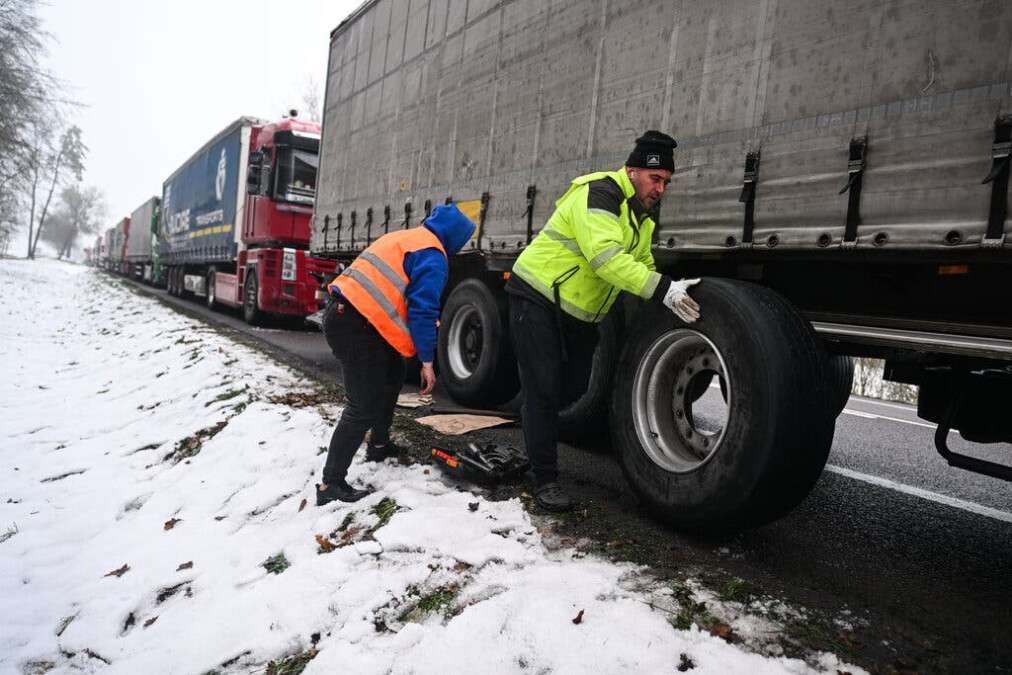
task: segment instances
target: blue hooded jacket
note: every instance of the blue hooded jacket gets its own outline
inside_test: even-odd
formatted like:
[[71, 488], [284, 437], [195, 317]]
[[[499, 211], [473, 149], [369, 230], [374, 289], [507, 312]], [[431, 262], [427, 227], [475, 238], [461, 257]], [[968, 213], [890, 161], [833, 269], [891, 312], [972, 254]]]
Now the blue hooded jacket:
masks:
[[[408, 309], [408, 327], [419, 358], [424, 364], [434, 361], [436, 346], [436, 323], [440, 313], [440, 299], [448, 277], [448, 261], [437, 248], [427, 248], [404, 255], [403, 269], [409, 280], [405, 292]], [[475, 229], [474, 223], [463, 214], [455, 204], [436, 206], [422, 225], [438, 237], [448, 256], [458, 253], [471, 237]], [[335, 285], [329, 287], [330, 293], [339, 293]]]
[[[435, 247], [409, 253], [404, 258], [403, 269], [409, 280], [405, 292], [408, 308], [408, 327], [420, 361], [427, 363], [434, 361], [436, 347], [436, 325], [440, 312], [440, 299], [448, 278], [448, 261]], [[470, 239], [475, 229], [475, 224], [453, 204], [436, 206], [423, 225], [439, 238], [448, 256], [458, 253]]]

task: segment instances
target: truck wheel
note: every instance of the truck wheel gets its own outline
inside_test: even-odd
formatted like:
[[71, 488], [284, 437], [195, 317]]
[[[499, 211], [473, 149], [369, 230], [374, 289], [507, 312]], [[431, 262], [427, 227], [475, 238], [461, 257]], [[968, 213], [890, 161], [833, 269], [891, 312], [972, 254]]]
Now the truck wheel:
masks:
[[611, 398], [615, 372], [618, 361], [624, 324], [624, 313], [620, 304], [617, 302], [599, 326], [598, 344], [594, 354], [592, 367], [586, 390], [575, 400], [565, 401], [559, 413], [559, 432], [562, 437], [573, 439], [604, 431], [608, 425], [608, 405]]
[[168, 291], [171, 296], [175, 297], [179, 297], [180, 294], [179, 289], [179, 272], [180, 268], [174, 266], [169, 269], [168, 276]]
[[209, 309], [214, 309], [216, 304], [216, 296], [215, 281], [216, 269], [212, 267], [207, 271], [206, 284], [206, 304]]
[[468, 279], [456, 286], [449, 296], [441, 315], [438, 345], [438, 358], [442, 380], [448, 392], [455, 401], [466, 406], [496, 405], [508, 400], [515, 395], [519, 387], [519, 379], [508, 336], [508, 323], [505, 299], [498, 300], [484, 283], [476, 279]]
[[840, 415], [847, 403], [851, 394], [855, 367], [852, 357], [845, 355], [827, 354], [825, 360], [827, 385], [829, 390], [829, 405], [831, 413], [834, 418]]
[[258, 326], [262, 324], [264, 317], [264, 312], [260, 309], [258, 299], [258, 282], [255, 269], [250, 267], [246, 273], [246, 277], [244, 285], [244, 300], [242, 309], [244, 321], [250, 325]]
[[625, 475], [643, 503], [666, 521], [687, 529], [727, 530], [764, 524], [788, 512], [808, 494], [825, 464], [832, 443], [833, 419], [828, 413], [822, 349], [811, 327], [782, 296], [754, 284], [720, 279], [706, 279], [691, 292], [701, 307], [702, 318], [692, 325], [681, 322], [669, 310], [651, 305], [643, 309], [622, 353], [612, 407], [611, 435]]

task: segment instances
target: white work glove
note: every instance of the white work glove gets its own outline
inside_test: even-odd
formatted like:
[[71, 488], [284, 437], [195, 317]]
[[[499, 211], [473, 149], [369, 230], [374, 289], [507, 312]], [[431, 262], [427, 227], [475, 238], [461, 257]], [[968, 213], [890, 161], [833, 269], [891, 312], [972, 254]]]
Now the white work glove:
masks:
[[687, 323], [692, 323], [700, 317], [700, 307], [688, 294], [688, 287], [698, 283], [700, 279], [685, 279], [672, 282], [663, 299], [663, 304], [673, 312], [678, 318]]

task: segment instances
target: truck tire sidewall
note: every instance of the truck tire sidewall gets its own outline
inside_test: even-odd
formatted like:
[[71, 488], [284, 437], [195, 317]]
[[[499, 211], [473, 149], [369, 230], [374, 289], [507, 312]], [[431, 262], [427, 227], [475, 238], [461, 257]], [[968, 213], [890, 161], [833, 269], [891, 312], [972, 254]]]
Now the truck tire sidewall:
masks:
[[622, 339], [624, 324], [624, 312], [620, 303], [616, 302], [606, 317], [599, 325], [598, 341], [586, 390], [579, 398], [564, 403], [559, 413], [559, 432], [562, 437], [569, 439], [578, 439], [607, 429], [609, 408]]
[[[246, 323], [253, 326], [260, 326], [263, 320], [263, 313], [259, 306], [258, 294], [259, 296], [258, 282], [255, 268], [252, 267], [247, 270], [243, 288], [243, 301], [242, 308], [243, 318]], [[249, 301], [252, 294], [252, 302]]]
[[827, 371], [826, 378], [829, 389], [829, 403], [830, 411], [834, 418], [841, 414], [847, 403], [851, 394], [855, 367], [853, 360], [850, 356], [827, 353], [825, 362]]
[[[441, 314], [437, 353], [440, 377], [446, 390], [455, 401], [465, 406], [480, 406], [497, 405], [512, 398], [520, 386], [515, 362], [509, 342], [507, 315], [504, 298], [498, 299], [484, 283], [477, 279], [469, 279], [460, 283], [452, 290]], [[469, 375], [463, 377], [453, 369], [450, 350], [458, 350], [460, 345], [451, 345], [452, 340], [460, 338], [457, 323], [467, 318], [462, 312], [473, 313], [480, 323], [482, 344], [480, 354]]]
[[209, 309], [214, 309], [216, 304], [215, 280], [216, 268], [212, 267], [208, 270], [206, 277], [206, 304]]
[[[649, 305], [643, 308], [625, 346], [618, 370], [610, 427], [623, 471], [641, 501], [664, 519], [681, 527], [727, 529], [764, 523], [769, 513], [781, 513], [780, 501], [771, 499], [778, 489], [792, 489], [791, 505], [804, 496], [812, 486], [807, 474], [798, 481], [788, 467], [798, 452], [808, 452], [807, 442], [825, 445], [826, 416], [823, 393], [813, 397], [810, 388], [817, 385], [822, 373], [814, 335], [804, 323], [784, 310], [785, 300], [753, 284], [708, 278], [693, 289], [692, 294], [701, 307], [701, 318], [691, 326], [683, 323], [665, 308]], [[731, 390], [724, 436], [715, 452], [690, 471], [672, 472], [656, 464], [642, 447], [633, 422], [634, 382], [640, 359], [657, 339], [673, 330], [686, 328], [697, 331], [711, 341], [723, 358]]]

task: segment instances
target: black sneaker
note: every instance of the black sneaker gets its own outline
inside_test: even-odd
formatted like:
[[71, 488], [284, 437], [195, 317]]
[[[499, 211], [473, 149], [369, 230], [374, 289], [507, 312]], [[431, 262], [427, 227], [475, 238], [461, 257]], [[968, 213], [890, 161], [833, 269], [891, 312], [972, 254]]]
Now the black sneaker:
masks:
[[537, 504], [548, 511], [559, 512], [571, 511], [574, 506], [574, 502], [572, 498], [561, 486], [558, 482], [550, 482], [536, 488], [535, 493]]
[[356, 489], [344, 482], [340, 483], [332, 483], [324, 490], [320, 490], [320, 485], [316, 483], [316, 506], [322, 506], [334, 501], [351, 502], [355, 502], [365, 497], [370, 494], [370, 490], [360, 490]]
[[389, 458], [398, 458], [405, 450], [392, 441], [388, 441], [385, 445], [375, 445], [371, 442], [367, 444], [365, 459], [368, 462], [382, 462]]

